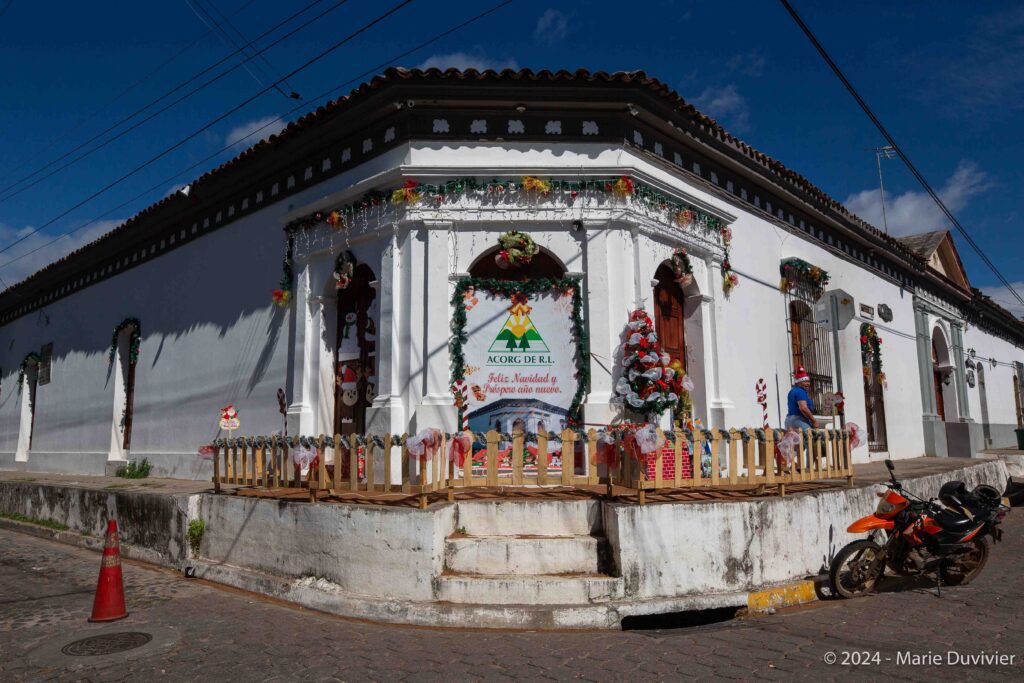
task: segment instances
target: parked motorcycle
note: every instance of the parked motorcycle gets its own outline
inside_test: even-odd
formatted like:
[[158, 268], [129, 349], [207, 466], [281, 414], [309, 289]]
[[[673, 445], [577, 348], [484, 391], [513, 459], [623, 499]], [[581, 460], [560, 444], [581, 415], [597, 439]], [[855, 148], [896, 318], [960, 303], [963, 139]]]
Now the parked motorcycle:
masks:
[[[851, 598], [872, 592], [886, 568], [896, 574], [906, 576], [934, 575], [937, 585], [966, 585], [978, 575], [989, 559], [989, 536], [996, 542], [1001, 540], [1002, 532], [999, 526], [1010, 509], [996, 488], [981, 484], [969, 492], [961, 481], [949, 481], [941, 487], [937, 498], [924, 500], [905, 490], [895, 477], [893, 461], [885, 460], [892, 481], [886, 484], [888, 491], [877, 494], [880, 499], [875, 512], [852, 523], [847, 530], [852, 533], [870, 533], [869, 539], [854, 541], [840, 550], [831, 562], [830, 577], [833, 595]], [[880, 544], [870, 539], [880, 533], [884, 536], [884, 543]]]

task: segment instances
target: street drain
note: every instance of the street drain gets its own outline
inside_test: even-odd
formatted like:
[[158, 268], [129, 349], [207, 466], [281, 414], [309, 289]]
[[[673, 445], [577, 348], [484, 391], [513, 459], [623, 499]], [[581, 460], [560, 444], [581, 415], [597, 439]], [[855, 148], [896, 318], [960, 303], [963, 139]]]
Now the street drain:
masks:
[[64, 646], [61, 650], [63, 654], [73, 656], [97, 656], [114, 654], [124, 652], [144, 646], [152, 640], [152, 636], [148, 633], [138, 632], [119, 632], [93, 636], [75, 641]]
[[622, 630], [663, 630], [698, 627], [716, 624], [733, 620], [736, 616], [738, 607], [724, 607], [708, 609], [630, 616], [623, 618], [621, 625]]

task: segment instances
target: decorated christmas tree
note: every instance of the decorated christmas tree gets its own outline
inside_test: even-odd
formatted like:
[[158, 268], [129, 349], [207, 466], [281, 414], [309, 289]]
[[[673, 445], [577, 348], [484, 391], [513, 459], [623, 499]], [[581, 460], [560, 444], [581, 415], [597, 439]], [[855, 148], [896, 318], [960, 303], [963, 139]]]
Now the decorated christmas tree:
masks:
[[622, 348], [622, 362], [624, 371], [616, 386], [616, 391], [631, 409], [643, 414], [651, 421], [666, 410], [676, 408], [680, 399], [682, 375], [680, 371], [672, 367], [673, 362], [669, 355], [662, 351], [651, 320], [645, 311], [641, 309], [631, 312], [627, 326], [625, 341]]

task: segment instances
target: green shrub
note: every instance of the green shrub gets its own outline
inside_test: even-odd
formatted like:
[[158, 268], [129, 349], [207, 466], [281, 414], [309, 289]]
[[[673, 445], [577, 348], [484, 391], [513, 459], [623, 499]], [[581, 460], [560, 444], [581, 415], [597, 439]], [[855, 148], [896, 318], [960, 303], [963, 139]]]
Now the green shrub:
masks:
[[152, 467], [146, 458], [141, 461], [130, 461], [125, 465], [119, 466], [115, 472], [116, 477], [135, 479], [148, 478]]
[[201, 541], [205, 531], [206, 522], [201, 519], [194, 519], [189, 522], [187, 533], [187, 539], [193, 555], [198, 555]]

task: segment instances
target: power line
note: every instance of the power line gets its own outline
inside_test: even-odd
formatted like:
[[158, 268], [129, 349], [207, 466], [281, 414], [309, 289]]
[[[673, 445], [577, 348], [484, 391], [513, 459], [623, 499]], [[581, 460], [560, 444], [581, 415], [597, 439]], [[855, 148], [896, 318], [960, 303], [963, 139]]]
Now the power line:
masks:
[[271, 90], [273, 86], [299, 73], [397, 12], [414, 1], [412, 0], [402, 0], [385, 12], [332, 45], [273, 83], [213, 119], [192, 133], [162, 151], [156, 155], [47, 221], [0, 250], [0, 253], [4, 253], [14, 246], [35, 234], [111, 189], [156, 161], [183, 145], [203, 132], [249, 104]]
[[[200, 43], [211, 31], [207, 30], [172, 55], [145, 75], [124, 88], [119, 93], [95, 110], [81, 119], [74, 125], [49, 141], [42, 148], [35, 150], [35, 156], [28, 157], [16, 166], [9, 169], [3, 179], [4, 183], [15, 172], [28, 165], [31, 161], [42, 153], [51, 149], [59, 143], [69, 137], [84, 125], [109, 108], [127, 94], [152, 77], [183, 54]], [[256, 0], [247, 0], [245, 3], [232, 12], [232, 16], [239, 14], [252, 4]]]
[[[251, 41], [246, 41], [232, 24], [231, 28], [242, 38], [243, 44], [239, 44], [236, 40], [212, 14], [212, 13], [197, 0], [185, 0], [186, 4], [199, 20], [205, 25], [220, 36], [222, 41], [227, 41], [230, 47], [234, 47], [237, 51], [241, 51], [246, 58], [241, 63], [244, 69], [261, 87], [265, 85], [263, 81], [252, 69], [263, 71], [255, 62], [256, 55], [249, 55], [248, 49], [251, 45]], [[292, 98], [278, 85], [275, 89], [285, 98]], [[225, 23], [230, 25], [226, 17], [221, 16]], [[216, 12], [216, 8], [211, 1], [211, 6]], [[265, 58], [259, 57], [265, 62]]]
[[[104, 141], [51, 172], [20, 188], [0, 198], [1, 203], [27, 190], [117, 140], [235, 70], [244, 63], [244, 61], [229, 68], [186, 93], [170, 103]], [[225, 62], [239, 52], [237, 51], [223, 58], [131, 114], [28, 175], [5, 188], [0, 188], [0, 193], [6, 192], [33, 177], [125, 123], [175, 92], [181, 89]], [[261, 49], [257, 54], [271, 48], [349, 1], [339, 0], [337, 3], [277, 39]], [[264, 37], [324, 0], [314, 0], [311, 3], [259, 36], [255, 40]]]
[[949, 221], [1013, 296], [1024, 306], [1024, 299], [1012, 286], [952, 213], [888, 131], [859, 94], [806, 24], [787, 0], [780, 0], [781, 3], [861, 108], [922, 186], [935, 202]]
[[[336, 93], [370, 75], [376, 73], [400, 60], [425, 48], [511, 4], [514, 0], [503, 1], [480, 13], [435, 35], [423, 42], [393, 57], [310, 99], [316, 101], [331, 97]], [[97, 222], [146, 195], [176, 180], [182, 175], [214, 159], [224, 152], [236, 146], [236, 142], [222, 148], [210, 155], [186, 168], [180, 170], [162, 180], [140, 193], [87, 222], [72, 229], [43, 244], [0, 265], [0, 269], [25, 258]], [[242, 138], [243, 141], [254, 136], [306, 106], [302, 104], [266, 123]]]
[[[251, 41], [247, 40], [240, 30], [231, 22], [230, 18], [224, 15], [223, 13], [212, 0], [207, 0], [210, 7], [233, 32], [239, 38], [245, 42], [247, 47], [254, 48]], [[259, 60], [263, 62], [270, 71], [271, 75], [279, 70], [273, 66], [265, 55], [259, 55]], [[288, 99], [301, 99], [288, 82], [284, 82], [290, 92], [286, 95]], [[193, 0], [198, 3], [200, 0]]]

